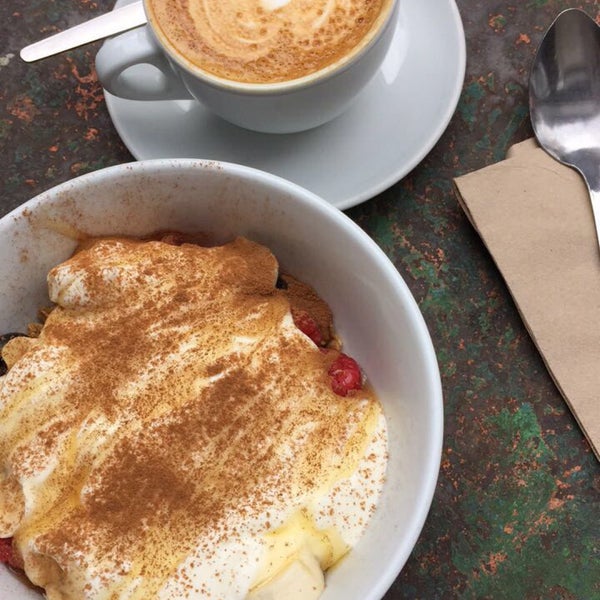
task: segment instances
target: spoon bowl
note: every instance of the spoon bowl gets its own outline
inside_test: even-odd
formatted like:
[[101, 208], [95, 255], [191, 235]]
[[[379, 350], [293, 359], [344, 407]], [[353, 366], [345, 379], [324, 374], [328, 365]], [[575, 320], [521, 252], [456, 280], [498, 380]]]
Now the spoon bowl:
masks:
[[583, 10], [569, 9], [561, 12], [548, 30], [538, 50], [532, 66], [529, 83], [529, 103], [532, 126], [538, 142], [555, 159], [578, 170], [583, 177], [589, 190], [597, 237], [600, 232], [600, 27]]

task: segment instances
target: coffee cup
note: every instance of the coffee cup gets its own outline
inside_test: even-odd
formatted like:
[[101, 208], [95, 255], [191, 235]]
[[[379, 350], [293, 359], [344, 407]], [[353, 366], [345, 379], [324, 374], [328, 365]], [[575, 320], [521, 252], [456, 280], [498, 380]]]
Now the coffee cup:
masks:
[[396, 28], [399, 0], [253, 0], [243, 3], [224, 0], [191, 0], [183, 7], [179, 0], [143, 0], [148, 23], [105, 41], [96, 58], [96, 67], [100, 81], [108, 92], [121, 98], [133, 100], [171, 100], [194, 99], [227, 121], [248, 129], [270, 133], [290, 133], [313, 128], [329, 121], [344, 112], [377, 72], [390, 46]]

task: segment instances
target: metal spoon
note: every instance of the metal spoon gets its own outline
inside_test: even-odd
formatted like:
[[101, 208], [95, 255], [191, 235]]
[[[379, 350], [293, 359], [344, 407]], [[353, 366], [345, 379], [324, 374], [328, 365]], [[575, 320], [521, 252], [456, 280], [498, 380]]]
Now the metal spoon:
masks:
[[539, 143], [549, 154], [562, 163], [574, 168], [581, 173], [589, 190], [597, 236], [600, 244], [600, 27], [583, 10], [569, 9], [559, 14], [542, 41], [532, 67], [529, 83], [530, 113], [533, 129]]
[[80, 24], [23, 48], [20, 53], [22, 60], [29, 62], [35, 61], [81, 45], [119, 33], [146, 23], [146, 17], [143, 6], [142, 0], [134, 2]]

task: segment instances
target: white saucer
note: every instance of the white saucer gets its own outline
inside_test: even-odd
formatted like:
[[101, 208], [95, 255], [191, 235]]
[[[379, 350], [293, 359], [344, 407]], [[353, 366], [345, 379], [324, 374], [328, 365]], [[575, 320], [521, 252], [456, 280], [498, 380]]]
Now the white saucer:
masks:
[[[392, 46], [379, 72], [347, 112], [330, 123], [306, 132], [282, 135], [254, 133], [234, 126], [213, 115], [195, 101], [140, 102], [120, 99], [105, 92], [108, 111], [123, 142], [136, 159], [192, 157], [238, 163], [273, 173], [305, 187], [342, 210], [371, 198], [400, 180], [420, 162], [436, 143], [446, 128], [455, 110], [463, 84], [466, 60], [465, 39], [461, 19], [454, 0], [401, 0], [400, 20]], [[129, 1], [117, 0], [116, 7]]]

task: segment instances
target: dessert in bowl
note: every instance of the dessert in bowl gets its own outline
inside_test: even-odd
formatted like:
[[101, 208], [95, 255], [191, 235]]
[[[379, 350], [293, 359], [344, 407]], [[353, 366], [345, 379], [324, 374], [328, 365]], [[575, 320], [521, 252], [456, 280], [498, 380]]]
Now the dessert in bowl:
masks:
[[[419, 310], [397, 271], [373, 241], [345, 216], [305, 190], [269, 174], [234, 165], [193, 160], [157, 160], [118, 166], [83, 176], [44, 193], [0, 221], [4, 258], [0, 327], [3, 332], [24, 330], [40, 308], [48, 304], [47, 278], [49, 271], [50, 296], [60, 307], [50, 315], [38, 340], [26, 342], [36, 347], [20, 351], [22, 356], [33, 357], [41, 346], [61, 349], [67, 343], [51, 345], [47, 340], [70, 337], [64, 332], [72, 331], [81, 344], [79, 354], [88, 350], [80, 319], [91, 304], [106, 310], [107, 297], [121, 304], [123, 334], [117, 331], [109, 344], [121, 369], [129, 354], [124, 339], [140, 329], [124, 300], [170, 278], [182, 277], [187, 281], [195, 276], [193, 269], [186, 273], [185, 265], [197, 265], [199, 279], [213, 281], [213, 292], [240, 283], [240, 272], [245, 272], [253, 283], [252, 294], [245, 287], [234, 304], [224, 309], [215, 304], [205, 305], [206, 321], [217, 320], [225, 331], [230, 331], [226, 318], [242, 300], [254, 299], [250, 313], [280, 314], [278, 332], [299, 363], [309, 354], [318, 380], [319, 365], [339, 355], [338, 338], [345, 353], [354, 357], [362, 367], [368, 382], [362, 391], [352, 391], [347, 397], [332, 391], [324, 384], [311, 389], [310, 406], [289, 406], [293, 426], [315, 405], [323, 405], [325, 411], [347, 410], [348, 423], [371, 423], [367, 428], [373, 436], [378, 431], [372, 411], [362, 411], [372, 417], [357, 417], [364, 406], [381, 406], [385, 421], [386, 451], [362, 447], [361, 456], [379, 456], [380, 473], [373, 469], [369, 480], [384, 483], [365, 499], [358, 490], [359, 504], [366, 504], [369, 515], [353, 514], [366, 526], [357, 528], [360, 535], [349, 533], [339, 523], [328, 536], [328, 523], [314, 523], [304, 510], [294, 516], [279, 514], [276, 501], [269, 514], [271, 548], [287, 544], [299, 531], [316, 556], [327, 545], [330, 563], [321, 556], [315, 569], [310, 557], [293, 562], [298, 567], [292, 579], [317, 576], [326, 563], [325, 588], [320, 597], [331, 600], [353, 598], [381, 598], [405, 562], [417, 538], [428, 511], [437, 479], [442, 437], [442, 405], [439, 375], [431, 342]], [[283, 272], [311, 286], [331, 309], [336, 335], [321, 349], [286, 316], [287, 292], [277, 285], [277, 274]], [[83, 547], [92, 554], [97, 532], [88, 529], [87, 545], [73, 546], [73, 536], [61, 546], [60, 536], [31, 536], [16, 530], [26, 559], [30, 542], [37, 545], [31, 553], [29, 569], [34, 581], [49, 581], [49, 596], [70, 598], [52, 578], [62, 580], [62, 575], [41, 575], [35, 557], [50, 554], [60, 568], [72, 574], [74, 564], [86, 564], [80, 560]], [[129, 589], [121, 586], [120, 597], [133, 599], [144, 587], [145, 569], [150, 580], [164, 568], [165, 557], [179, 555], [182, 564], [189, 555], [178, 551], [189, 546], [188, 528], [170, 527], [183, 513], [190, 520], [190, 504], [182, 514], [178, 505], [171, 501], [163, 518], [169, 532], [165, 539], [159, 563], [146, 562], [135, 571], [140, 578], [129, 578]], [[266, 580], [277, 582], [281, 564], [271, 574], [259, 564], [264, 557], [252, 554], [247, 545], [237, 547], [237, 566], [230, 573], [249, 571], [240, 556], [250, 556], [249, 586], [223, 584], [233, 592], [201, 591], [202, 583], [188, 578], [190, 597], [246, 598], [247, 593], [260, 592], [261, 585], [256, 586], [256, 577], [260, 572]], [[137, 478], [128, 489], [126, 477], [121, 477], [122, 486], [109, 486], [112, 494], [101, 496], [105, 503], [95, 515], [99, 530], [105, 528], [101, 517], [112, 521], [124, 502], [145, 502], [144, 487]], [[136, 448], [152, 446], [152, 437], [158, 430], [155, 421], [139, 430], [138, 406], [131, 406], [128, 433], [113, 454], [132, 463], [124, 442], [135, 440]], [[206, 233], [211, 239], [210, 247], [160, 241], [140, 242], [129, 238], [144, 238], [159, 231], [175, 231], [184, 234]], [[180, 435], [178, 464], [205, 460], [206, 469], [229, 449], [226, 443], [218, 453], [199, 458], [192, 442], [187, 456], [181, 435], [183, 421], [175, 419], [167, 424], [171, 434]], [[0, 572], [0, 590], [3, 598], [35, 598], [38, 593], [21, 584], [7, 569]], [[300, 438], [309, 440], [307, 465], [315, 456], [316, 437], [310, 437], [310, 422], [302, 430], [289, 428], [288, 446], [277, 453], [287, 457]], [[87, 451], [92, 475], [78, 494], [84, 499], [91, 488], [101, 488], [103, 471], [93, 469], [106, 448], [98, 446]], [[58, 503], [53, 510], [66, 532], [72, 529], [81, 513], [73, 512], [68, 504]], [[239, 463], [233, 469], [224, 463], [215, 473], [215, 493], [218, 497], [221, 479], [226, 480], [236, 471], [244, 478], [254, 476]], [[211, 412], [186, 422], [186, 436], [195, 436], [194, 422], [200, 437], [209, 429]], [[90, 295], [77, 269], [92, 269], [97, 265], [95, 281], [104, 295]], [[107, 575], [105, 571], [90, 570], [79, 592], [93, 598], [93, 582]], [[327, 507], [327, 514], [346, 523], [350, 518], [338, 496]], [[173, 484], [164, 495], [180, 500], [188, 492], [172, 493], [177, 483], [157, 467], [154, 478]], [[250, 501], [247, 506], [235, 506], [236, 515], [248, 515], [247, 522], [236, 522], [236, 529], [249, 527], [255, 516]], [[145, 384], [156, 391], [148, 381], [168, 363], [168, 352], [146, 372]], [[86, 427], [75, 432], [78, 443], [104, 421], [87, 419]], [[217, 262], [233, 268], [218, 268], [211, 276], [202, 274], [214, 257], [224, 252]], [[155, 516], [130, 513], [122, 521], [128, 526], [137, 519], [142, 525]], [[270, 348], [267, 337], [249, 355], [254, 362]], [[313, 484], [310, 477], [303, 484], [285, 486], [291, 497]], [[273, 402], [268, 411], [278, 411], [286, 398], [262, 398], [260, 408], [264, 410], [266, 399]], [[227, 559], [208, 576], [213, 581], [215, 572], [228, 581]], [[184, 356], [189, 357], [193, 349], [187, 341], [186, 351], [167, 367], [176, 371]], [[145, 305], [152, 324], [165, 309], [152, 313], [158, 299]], [[235, 330], [236, 339], [247, 346], [250, 337], [247, 329]], [[275, 366], [289, 359], [291, 355], [275, 355], [270, 350], [267, 355]], [[125, 552], [121, 572], [128, 572], [136, 559]], [[84, 243], [85, 248], [70, 258], [84, 237], [108, 239]], [[226, 382], [227, 377], [213, 367], [210, 373], [214, 381]], [[53, 382], [46, 397], [59, 398], [59, 385]], [[260, 270], [256, 265], [266, 265], [268, 282], [255, 276]], [[329, 496], [318, 484], [319, 493], [310, 497], [312, 503]], [[142, 270], [131, 275], [128, 264], [143, 264]], [[153, 331], [161, 349], [170, 341]], [[331, 428], [335, 439], [352, 427], [340, 428]], [[249, 257], [259, 258], [240, 271], [238, 266]], [[246, 487], [243, 479], [230, 489], [232, 494]], [[152, 588], [152, 596], [167, 597], [169, 592]], [[21, 364], [17, 361], [11, 377], [16, 382]], [[220, 402], [230, 397], [222, 395], [212, 401], [217, 410]], [[4, 456], [3, 485], [9, 480]], [[192, 578], [193, 567], [185, 568], [182, 573]], [[118, 278], [125, 272], [133, 278], [128, 282]], [[271, 377], [264, 384], [270, 390], [275, 388]], [[39, 482], [38, 478], [26, 488], [31, 492]], [[107, 566], [91, 559], [95, 569]], [[123, 259], [141, 253], [142, 259]], [[258, 319], [251, 318], [248, 327], [254, 327]], [[156, 264], [144, 262], [157, 255]], [[196, 361], [182, 369], [187, 374]], [[30, 504], [20, 509], [29, 515]], [[296, 368], [293, 359], [285, 369]], [[49, 433], [45, 443], [55, 443]], [[262, 412], [263, 423], [271, 412]], [[245, 320], [240, 317], [231, 320], [236, 324]], [[233, 432], [228, 441], [233, 444], [236, 436]], [[51, 571], [52, 562], [41, 565]], [[171, 332], [181, 331], [171, 323]], [[95, 261], [100, 258], [106, 261], [98, 266]], [[124, 539], [132, 532], [125, 528]], [[378, 402], [362, 402], [377, 397]], [[162, 276], [156, 279], [160, 264]], [[279, 475], [285, 482], [285, 469]], [[212, 497], [206, 494], [191, 499]], [[322, 429], [326, 437], [329, 425]], [[37, 498], [35, 492], [25, 498]]]

